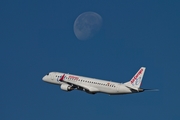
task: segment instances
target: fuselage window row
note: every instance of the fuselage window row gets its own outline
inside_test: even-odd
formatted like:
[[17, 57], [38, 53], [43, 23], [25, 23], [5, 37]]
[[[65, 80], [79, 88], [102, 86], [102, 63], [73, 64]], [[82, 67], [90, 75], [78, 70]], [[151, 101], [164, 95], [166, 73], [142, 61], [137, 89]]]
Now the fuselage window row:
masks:
[[[78, 81], [91, 83], [94, 84], [103, 85], [103, 86], [116, 87], [113, 85], [111, 85], [100, 83], [95, 82], [87, 81], [80, 79], [82, 80], [78, 79]], [[71, 80], [75, 80], [77, 79], [73, 79], [65, 76], [64, 78], [67, 79]], [[56, 74], [56, 77], [60, 77], [62, 76], [57, 76]]]

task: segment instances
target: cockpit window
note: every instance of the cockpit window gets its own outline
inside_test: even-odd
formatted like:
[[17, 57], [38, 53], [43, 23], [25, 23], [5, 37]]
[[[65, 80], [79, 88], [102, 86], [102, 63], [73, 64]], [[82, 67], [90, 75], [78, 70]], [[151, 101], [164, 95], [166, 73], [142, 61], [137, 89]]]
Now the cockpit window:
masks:
[[46, 75], [50, 75], [48, 74], [50, 73], [46, 74]]

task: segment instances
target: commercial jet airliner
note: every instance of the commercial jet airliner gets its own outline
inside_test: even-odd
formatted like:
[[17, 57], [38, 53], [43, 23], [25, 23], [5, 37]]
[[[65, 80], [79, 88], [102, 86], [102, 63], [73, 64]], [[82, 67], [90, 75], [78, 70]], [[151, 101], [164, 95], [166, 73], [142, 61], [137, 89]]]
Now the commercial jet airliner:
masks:
[[60, 85], [60, 88], [65, 91], [71, 91], [75, 89], [79, 90], [84, 91], [91, 94], [100, 93], [104, 93], [112, 95], [120, 94], [124, 94], [137, 93], [142, 92], [146, 90], [152, 90], [150, 89], [144, 89], [140, 88], [141, 83], [145, 72], [145, 67], [141, 67], [137, 73], [133, 76], [131, 80], [125, 83], [120, 83], [103, 80], [92, 78], [75, 75], [58, 72], [51, 72], [46, 75], [42, 78], [43, 81], [54, 84], [59, 85]]

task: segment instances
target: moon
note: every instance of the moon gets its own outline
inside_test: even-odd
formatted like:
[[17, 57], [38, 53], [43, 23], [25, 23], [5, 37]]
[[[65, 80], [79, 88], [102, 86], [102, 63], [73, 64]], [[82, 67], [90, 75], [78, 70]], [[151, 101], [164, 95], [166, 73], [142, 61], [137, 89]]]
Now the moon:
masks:
[[98, 14], [94, 12], [85, 12], [81, 14], [76, 18], [76, 19], [74, 23], [74, 33], [76, 37], [80, 40], [85, 40], [90, 39], [98, 33], [101, 27], [102, 23], [102, 17]]

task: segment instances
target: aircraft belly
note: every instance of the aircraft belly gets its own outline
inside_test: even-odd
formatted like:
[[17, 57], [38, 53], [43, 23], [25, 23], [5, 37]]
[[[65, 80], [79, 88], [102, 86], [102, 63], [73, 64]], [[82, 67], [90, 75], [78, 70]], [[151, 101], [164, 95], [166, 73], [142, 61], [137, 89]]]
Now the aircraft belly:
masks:
[[132, 91], [128, 88], [122, 85], [118, 86], [117, 85], [117, 90], [118, 94], [125, 94], [132, 93]]
[[98, 88], [100, 92], [110, 94], [117, 94], [117, 90], [114, 88], [101, 87]]

